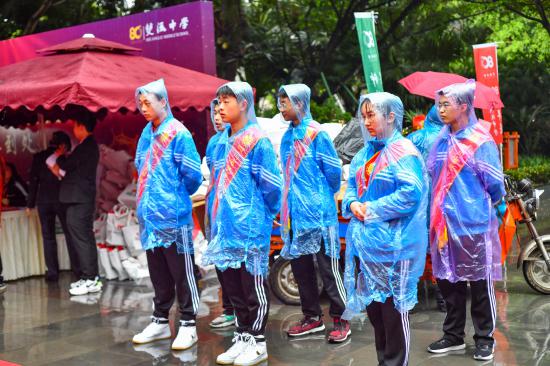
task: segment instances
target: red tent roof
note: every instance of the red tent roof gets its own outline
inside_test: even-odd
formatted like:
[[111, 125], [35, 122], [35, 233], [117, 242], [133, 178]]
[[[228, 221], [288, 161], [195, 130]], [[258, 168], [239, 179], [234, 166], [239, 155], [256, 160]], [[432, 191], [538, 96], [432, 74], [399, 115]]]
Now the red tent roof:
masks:
[[156, 79], [164, 78], [168, 91], [170, 105], [175, 109], [183, 111], [192, 108], [200, 111], [208, 107], [218, 87], [225, 83], [223, 79], [151, 59], [131, 54], [139, 49], [96, 38], [82, 38], [41, 50], [46, 55], [0, 68], [0, 110], [8, 107], [15, 109], [23, 106], [30, 110], [40, 107], [48, 110], [56, 106], [63, 108], [68, 104], [82, 105], [95, 112], [103, 108], [113, 112], [123, 109], [137, 111], [134, 95], [136, 88]]

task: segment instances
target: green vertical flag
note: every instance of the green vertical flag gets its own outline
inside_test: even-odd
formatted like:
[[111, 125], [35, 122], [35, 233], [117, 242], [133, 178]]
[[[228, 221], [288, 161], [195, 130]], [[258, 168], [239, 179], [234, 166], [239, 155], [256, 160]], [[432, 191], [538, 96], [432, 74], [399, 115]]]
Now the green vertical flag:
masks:
[[358, 35], [366, 84], [369, 93], [376, 92], [382, 92], [383, 90], [381, 70], [375, 32], [375, 17], [374, 12], [363, 12], [359, 13], [354, 13]]

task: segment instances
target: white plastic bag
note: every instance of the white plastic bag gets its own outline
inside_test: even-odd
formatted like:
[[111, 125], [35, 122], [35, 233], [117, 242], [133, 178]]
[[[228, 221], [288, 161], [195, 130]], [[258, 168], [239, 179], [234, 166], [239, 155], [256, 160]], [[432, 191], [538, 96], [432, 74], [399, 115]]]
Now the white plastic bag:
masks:
[[142, 252], [142, 248], [140, 238], [140, 229], [137, 218], [135, 214], [135, 211], [131, 210], [128, 216], [127, 225], [122, 228], [123, 237], [125, 242], [126, 247], [134, 257]]
[[112, 247], [108, 249], [109, 251], [109, 257], [111, 264], [115, 269], [118, 275], [118, 279], [121, 281], [127, 280], [129, 277], [124, 268], [121, 261], [119, 253], [119, 248], [123, 249], [121, 248], [123, 247]]
[[130, 211], [126, 206], [120, 205], [114, 205], [112, 212], [109, 212], [107, 216], [106, 235], [106, 244], [113, 246], [124, 246], [125, 244], [123, 235], [122, 230], [127, 224]]
[[120, 203], [132, 209], [136, 209], [136, 194], [137, 190], [135, 182], [132, 182], [125, 187], [123, 191], [119, 194], [117, 199], [119, 203]]
[[108, 280], [112, 280], [117, 279], [118, 275], [114, 268], [112, 267], [107, 247], [105, 244], [99, 244], [97, 245], [98, 251], [98, 256], [102, 266], [105, 272], [105, 278]]

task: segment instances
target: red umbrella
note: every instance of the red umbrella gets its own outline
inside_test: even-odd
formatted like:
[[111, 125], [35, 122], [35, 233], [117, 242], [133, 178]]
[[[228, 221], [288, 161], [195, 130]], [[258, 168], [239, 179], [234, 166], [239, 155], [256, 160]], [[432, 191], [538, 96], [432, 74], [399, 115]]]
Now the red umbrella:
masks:
[[169, 102], [173, 109], [183, 111], [192, 108], [201, 111], [208, 107], [218, 87], [225, 83], [223, 79], [184, 68], [136, 55], [139, 49], [96, 38], [82, 38], [41, 50], [42, 56], [0, 68], [0, 111], [8, 107], [14, 110], [23, 107], [32, 111], [38, 108], [47, 110], [64, 108], [69, 104], [82, 105], [94, 112], [104, 108], [112, 112], [123, 110], [137, 111], [134, 93], [137, 87], [160, 78], [164, 78], [169, 94]]
[[[415, 72], [400, 80], [399, 83], [405, 87], [410, 93], [434, 99], [436, 91], [451, 84], [465, 82], [468, 78], [455, 74], [429, 71], [427, 72]], [[493, 89], [481, 83], [476, 81], [476, 86], [474, 102], [474, 107], [483, 109], [500, 108], [504, 106], [497, 92]]]

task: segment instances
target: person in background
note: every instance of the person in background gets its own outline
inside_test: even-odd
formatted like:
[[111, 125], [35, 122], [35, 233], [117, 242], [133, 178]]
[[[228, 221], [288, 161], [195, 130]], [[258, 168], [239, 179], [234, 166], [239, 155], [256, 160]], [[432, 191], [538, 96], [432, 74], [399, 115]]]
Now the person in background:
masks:
[[[425, 163], [426, 163], [429, 153], [443, 126], [443, 123], [439, 117], [437, 108], [434, 104], [426, 115], [423, 128], [408, 135], [407, 138], [413, 142], [413, 143], [421, 153]], [[434, 286], [436, 299], [438, 308], [441, 312], [446, 312], [446, 305], [439, 288], [436, 283]], [[430, 209], [428, 203], [428, 227], [429, 225], [429, 215]], [[428, 244], [427, 251], [429, 257], [430, 249]], [[430, 192], [431, 190], [431, 180], [429, 180], [430, 186]]]
[[34, 155], [31, 167], [30, 177], [29, 194], [27, 200], [27, 215], [30, 215], [31, 209], [37, 207], [38, 213], [40, 219], [44, 250], [44, 254], [47, 271], [46, 274], [46, 281], [57, 281], [59, 276], [59, 267], [56, 234], [55, 230], [56, 226], [56, 217], [60, 220], [66, 240], [72, 271], [78, 280], [81, 275], [79, 268], [77, 254], [70, 238], [69, 232], [66, 222], [65, 206], [60, 203], [59, 198], [59, 193], [61, 182], [59, 178], [48, 168], [46, 161], [50, 156], [54, 155], [56, 151], [63, 153], [71, 151], [71, 141], [69, 136], [65, 133], [61, 131], [54, 132], [48, 148]]
[[[2, 197], [3, 197], [4, 182], [6, 170], [6, 163], [4, 158], [3, 155], [0, 155], [0, 230], [2, 230], [2, 226], [1, 219], [3, 203]], [[2, 269], [3, 271], [1, 256], [0, 258], [0, 294], [5, 292], [7, 288], [7, 286], [4, 281], [2, 274]]]
[[[210, 230], [211, 209], [215, 194], [215, 191], [213, 185], [213, 153], [220, 138], [226, 127], [225, 123], [221, 119], [219, 102], [217, 98], [214, 98], [211, 103], [211, 121], [216, 132], [216, 134], [211, 137], [207, 145], [205, 158], [208, 169], [210, 172], [210, 182], [206, 197], [207, 203], [207, 207], [205, 215], [206, 239], [210, 242], [211, 239]], [[217, 267], [216, 269], [217, 276], [221, 287], [222, 295], [222, 301], [223, 313], [211, 321], [209, 325], [213, 328], [221, 328], [235, 325], [235, 316], [233, 306], [226, 291], [224, 291], [224, 283], [222, 273]]]
[[66, 155], [61, 149], [56, 150], [52, 159], [48, 158], [47, 163], [58, 177], [62, 177], [59, 194], [59, 201], [66, 207], [66, 224], [72, 244], [77, 255], [80, 272], [80, 280], [71, 284], [69, 291], [71, 295], [84, 295], [101, 291], [102, 285], [99, 275], [96, 243], [93, 230], [96, 190], [96, 173], [99, 160], [99, 148], [93, 136], [96, 120], [95, 115], [84, 107], [75, 105], [67, 108], [69, 119], [73, 121], [73, 133], [79, 143], [70, 154]]
[[6, 163], [3, 195], [2, 202], [4, 206], [15, 207], [25, 207], [27, 199], [28, 193], [28, 189], [27, 185], [19, 175], [16, 168], [14, 164], [10, 162]]

